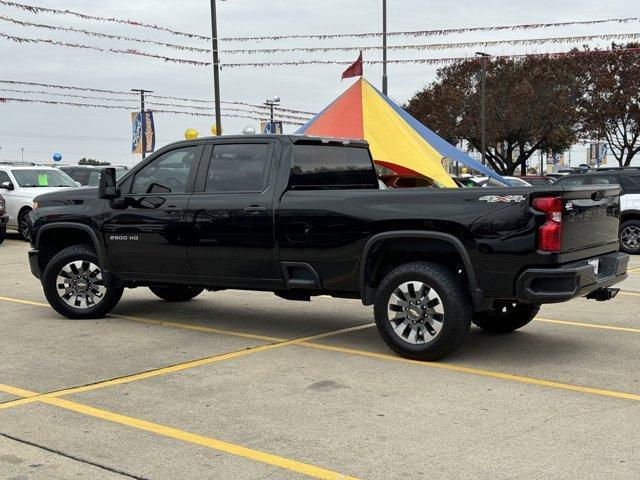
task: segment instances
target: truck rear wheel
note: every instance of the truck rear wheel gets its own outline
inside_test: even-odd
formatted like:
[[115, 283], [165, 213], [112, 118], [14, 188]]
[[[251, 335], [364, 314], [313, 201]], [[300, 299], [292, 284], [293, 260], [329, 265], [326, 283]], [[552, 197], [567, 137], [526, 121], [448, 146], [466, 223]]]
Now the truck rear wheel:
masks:
[[510, 333], [525, 326], [532, 321], [539, 311], [541, 305], [531, 304], [525, 304], [514, 302], [495, 302], [490, 310], [475, 313], [473, 319], [474, 324], [485, 331], [492, 334], [503, 334]]
[[174, 286], [160, 287], [148, 287], [155, 295], [164, 300], [170, 302], [182, 302], [191, 300], [203, 292], [204, 288], [179, 285], [172, 285]]
[[460, 279], [450, 270], [437, 264], [422, 262], [414, 262], [397, 267], [386, 275], [376, 292], [374, 311], [377, 327], [385, 343], [395, 352], [404, 357], [421, 360], [434, 360], [444, 357], [458, 348], [462, 343], [470, 328], [473, 310], [469, 293]]
[[71, 319], [84, 319], [101, 318], [108, 314], [118, 303], [123, 293], [123, 287], [106, 286], [103, 282], [102, 272], [99, 266], [98, 258], [92, 249], [84, 245], [76, 245], [64, 249], [54, 256], [45, 268], [42, 278], [42, 282], [45, 295], [50, 305], [60, 314]]

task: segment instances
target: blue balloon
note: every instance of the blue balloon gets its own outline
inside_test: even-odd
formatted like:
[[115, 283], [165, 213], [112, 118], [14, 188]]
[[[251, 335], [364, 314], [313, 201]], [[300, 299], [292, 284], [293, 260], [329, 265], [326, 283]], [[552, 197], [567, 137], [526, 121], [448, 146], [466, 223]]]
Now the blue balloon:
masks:
[[62, 160], [62, 154], [57, 152], [53, 154], [53, 160], [56, 162], [58, 162]]

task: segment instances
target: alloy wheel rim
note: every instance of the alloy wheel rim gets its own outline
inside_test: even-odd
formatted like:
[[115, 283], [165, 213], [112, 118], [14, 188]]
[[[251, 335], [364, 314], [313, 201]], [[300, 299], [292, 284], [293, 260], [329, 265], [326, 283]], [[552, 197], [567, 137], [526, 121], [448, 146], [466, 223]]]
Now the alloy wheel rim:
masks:
[[435, 340], [442, 330], [445, 315], [443, 303], [439, 295], [432, 287], [420, 281], [404, 282], [394, 290], [389, 299], [387, 308], [389, 321], [395, 334], [405, 342], [415, 345], [425, 345]]
[[634, 226], [626, 226], [622, 231], [620, 236], [622, 244], [628, 249], [635, 250], [640, 248], [640, 227]]
[[29, 238], [29, 230], [30, 230], [28, 218], [27, 220], [26, 215], [22, 215], [20, 219], [19, 226], [20, 232], [23, 238]]
[[87, 309], [92, 308], [99, 304], [103, 299], [106, 293], [107, 289], [104, 285], [101, 271], [99, 267], [90, 261], [82, 260], [71, 262], [62, 267], [56, 279], [56, 286], [58, 294], [63, 301], [68, 305], [77, 309]]

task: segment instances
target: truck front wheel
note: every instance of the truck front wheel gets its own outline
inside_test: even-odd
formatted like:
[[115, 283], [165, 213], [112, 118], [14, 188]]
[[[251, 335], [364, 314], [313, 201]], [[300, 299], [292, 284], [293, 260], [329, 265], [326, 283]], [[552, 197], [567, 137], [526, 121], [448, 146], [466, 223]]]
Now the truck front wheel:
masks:
[[170, 302], [183, 302], [191, 300], [200, 294], [205, 288], [178, 285], [163, 287], [149, 287], [152, 293], [164, 300]]
[[424, 262], [414, 262], [397, 267], [386, 275], [376, 292], [374, 310], [377, 327], [386, 344], [395, 352], [404, 357], [421, 360], [435, 360], [443, 357], [454, 351], [461, 345], [469, 330], [473, 312], [470, 296], [462, 281], [450, 270], [437, 264]]
[[525, 326], [532, 321], [539, 311], [541, 305], [533, 304], [523, 304], [515, 302], [495, 302], [490, 310], [475, 313], [473, 319], [473, 323], [480, 328], [488, 333], [495, 334], [503, 334], [510, 333]]
[[83, 245], [75, 245], [64, 249], [55, 255], [45, 267], [42, 282], [45, 295], [50, 305], [60, 314], [71, 319], [89, 319], [105, 317], [117, 304], [123, 293], [123, 288], [104, 285], [102, 274], [96, 254], [90, 247]]

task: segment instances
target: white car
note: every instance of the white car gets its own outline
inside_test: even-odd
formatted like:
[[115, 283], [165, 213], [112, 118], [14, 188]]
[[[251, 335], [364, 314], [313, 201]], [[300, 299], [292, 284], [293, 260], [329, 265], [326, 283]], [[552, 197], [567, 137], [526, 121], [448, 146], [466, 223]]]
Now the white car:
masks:
[[[505, 186], [498, 182], [488, 177], [473, 177], [472, 180], [478, 183], [479, 186], [486, 187]], [[531, 184], [519, 178], [511, 176], [502, 176], [509, 184], [509, 186], [520, 187], [530, 187]]]
[[59, 169], [50, 167], [6, 165], [0, 165], [0, 194], [4, 197], [8, 216], [7, 228], [17, 230], [21, 238], [27, 240], [29, 236], [29, 223], [28, 214], [32, 210], [33, 200], [36, 196], [66, 188], [77, 188], [78, 184], [70, 177]]

